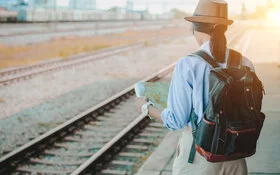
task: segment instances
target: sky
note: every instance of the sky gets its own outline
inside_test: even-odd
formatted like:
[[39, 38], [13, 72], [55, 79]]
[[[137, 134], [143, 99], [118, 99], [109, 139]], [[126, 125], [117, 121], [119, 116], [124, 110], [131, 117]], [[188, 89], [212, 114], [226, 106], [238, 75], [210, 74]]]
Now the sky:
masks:
[[[145, 10], [147, 6], [147, 3], [149, 3], [149, 11], [152, 13], [159, 13], [168, 11], [173, 8], [176, 8], [186, 12], [191, 13], [193, 12], [198, 1], [199, 0], [133, 0], [135, 5], [134, 4], [134, 9], [137, 10]], [[242, 2], [244, 2], [246, 6], [249, 11], [254, 11], [256, 5], [260, 5], [264, 4], [268, 1], [266, 0], [225, 0], [228, 2], [229, 6], [229, 12], [232, 13], [238, 13], [242, 10], [241, 9]], [[126, 1], [128, 0], [96, 0], [97, 6], [97, 8], [102, 9], [108, 9], [113, 6], [125, 7], [126, 5]], [[58, 5], [65, 6], [67, 5], [69, 0], [57, 0]], [[3, 1], [12, 1], [10, 0], [0, 0], [0, 2]], [[273, 0], [276, 1], [280, 1], [280, 0]]]
[[[173, 8], [177, 8], [184, 11], [191, 13], [193, 12], [198, 1], [199, 0], [134, 0], [136, 10], [141, 10], [146, 9], [146, 3], [149, 2], [149, 8], [152, 13], [159, 13], [163, 11], [168, 11]], [[227, 1], [229, 5], [229, 12], [232, 13], [236, 13], [240, 12], [241, 8], [242, 2], [244, 2], [249, 11], [253, 11], [257, 5], [265, 4], [268, 0], [227, 0]], [[120, 6], [125, 7], [126, 3], [126, 0], [96, 0], [97, 2], [97, 7], [103, 9], [104, 9], [108, 8], [114, 4]], [[165, 4], [167, 5], [163, 5], [163, 1]]]

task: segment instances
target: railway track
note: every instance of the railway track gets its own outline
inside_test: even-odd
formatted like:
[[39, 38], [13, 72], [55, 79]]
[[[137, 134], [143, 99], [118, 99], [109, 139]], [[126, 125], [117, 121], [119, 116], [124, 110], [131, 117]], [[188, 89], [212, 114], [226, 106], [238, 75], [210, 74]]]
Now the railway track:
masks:
[[[110, 48], [104, 49], [103, 49], [99, 51], [84, 53], [68, 57], [67, 59], [55, 59], [50, 61], [17, 68], [15, 68], [0, 70], [0, 85], [4, 86], [24, 80], [26, 80], [47, 72], [50, 72], [64, 69], [69, 68], [76, 66], [80, 64], [86, 64], [86, 63], [100, 59], [103, 59], [107, 57], [126, 52], [131, 50], [140, 48], [145, 46], [147, 42], [143, 42], [139, 42], [139, 43]], [[163, 41], [164, 40], [174, 40], [178, 39], [178, 36], [173, 36], [168, 38], [152, 39], [148, 42], [151, 43], [158, 43]]]
[[[43, 73], [50, 72], [63, 69], [72, 67], [80, 64], [84, 64], [95, 60], [122, 53], [131, 50], [140, 48], [144, 46], [146, 42], [142, 42], [134, 44], [104, 49], [99, 51], [84, 53], [73, 56], [71, 56], [66, 59], [57, 59], [28, 66], [18, 67], [20, 68], [15, 68], [0, 70], [0, 85], [4, 85], [4, 86], [24, 80], [26, 80]], [[238, 32], [234, 32], [234, 28], [228, 32], [229, 38], [229, 45], [237, 40], [245, 33], [241, 31], [246, 30], [246, 29], [239, 30]], [[165, 39], [152, 39], [148, 42], [160, 42]], [[172, 37], [168, 38], [168, 40], [172, 40], [180, 38], [177, 35]]]
[[37, 64], [22, 67], [18, 68], [14, 68], [6, 70], [0, 71], [0, 85], [9, 85], [9, 84], [18, 82], [24, 80], [26, 80], [43, 73], [54, 71], [72, 67], [81, 64], [83, 64], [110, 56], [122, 53], [131, 50], [139, 48], [144, 46], [144, 43], [137, 43], [139, 44], [135, 44], [118, 47], [111, 48], [107, 49], [103, 49], [100, 51], [85, 53], [80, 54], [75, 56], [71, 56], [66, 59], [62, 60], [63, 59], [56, 59], [48, 62], [44, 62]]
[[[0, 174], [12, 174], [16, 175], [23, 174], [134, 174], [143, 161], [147, 158], [154, 148], [164, 136], [167, 131], [159, 124], [152, 121], [145, 116], [137, 114], [134, 105], [134, 90], [132, 86], [77, 116], [63, 124], [4, 156], [0, 158]], [[158, 81], [164, 76], [172, 71], [174, 64], [147, 78], [142, 81]]]

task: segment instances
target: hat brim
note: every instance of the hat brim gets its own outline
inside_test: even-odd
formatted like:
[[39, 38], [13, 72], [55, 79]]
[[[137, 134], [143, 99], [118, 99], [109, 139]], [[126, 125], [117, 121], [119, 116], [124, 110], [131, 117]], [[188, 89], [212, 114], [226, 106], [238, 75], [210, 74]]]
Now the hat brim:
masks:
[[185, 17], [184, 19], [191, 22], [195, 22], [208, 23], [215, 24], [230, 25], [233, 23], [233, 20], [219, 18], [215, 17], [201, 16], [192, 16], [190, 17]]

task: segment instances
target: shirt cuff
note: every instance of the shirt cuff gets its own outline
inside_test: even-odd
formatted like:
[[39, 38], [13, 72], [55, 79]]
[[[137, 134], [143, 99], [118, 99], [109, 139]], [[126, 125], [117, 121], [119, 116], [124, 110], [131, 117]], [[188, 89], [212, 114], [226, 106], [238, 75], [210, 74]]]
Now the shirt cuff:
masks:
[[170, 131], [174, 131], [175, 129], [169, 127], [168, 123], [168, 119], [169, 115], [170, 112], [168, 108], [166, 108], [162, 111], [161, 116], [161, 118], [165, 127], [167, 127]]

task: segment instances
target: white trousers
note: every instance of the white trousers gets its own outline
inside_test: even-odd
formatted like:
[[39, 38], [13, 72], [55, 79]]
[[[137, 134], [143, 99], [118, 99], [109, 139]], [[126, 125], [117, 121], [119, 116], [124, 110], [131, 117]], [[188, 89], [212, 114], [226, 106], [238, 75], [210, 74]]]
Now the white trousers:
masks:
[[243, 159], [232, 161], [213, 163], [209, 162], [197, 152], [196, 151], [194, 162], [193, 164], [188, 163], [189, 154], [191, 149], [193, 138], [191, 130], [191, 128], [187, 127], [186, 126], [182, 134], [178, 143], [176, 154], [176, 157], [174, 161], [173, 170], [173, 175], [246, 175], [248, 174], [247, 167], [245, 159]]

